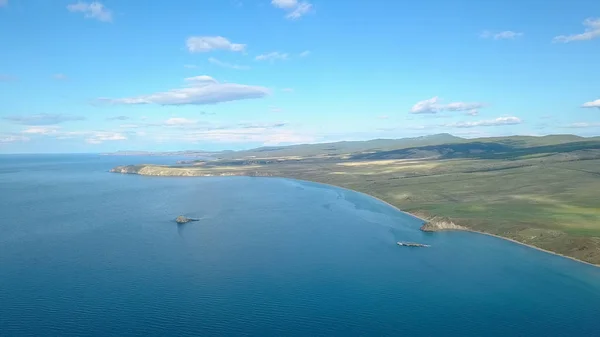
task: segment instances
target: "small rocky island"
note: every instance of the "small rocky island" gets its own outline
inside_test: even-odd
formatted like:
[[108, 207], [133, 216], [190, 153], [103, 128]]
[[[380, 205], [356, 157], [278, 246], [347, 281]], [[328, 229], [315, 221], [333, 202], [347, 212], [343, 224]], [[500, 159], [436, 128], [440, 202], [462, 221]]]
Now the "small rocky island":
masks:
[[430, 247], [430, 245], [423, 244], [419, 243], [407, 242], [398, 242], [396, 243], [400, 246], [411, 247]]
[[174, 220], [179, 224], [183, 224], [194, 221], [199, 221], [199, 219], [189, 218], [186, 217], [181, 215]]

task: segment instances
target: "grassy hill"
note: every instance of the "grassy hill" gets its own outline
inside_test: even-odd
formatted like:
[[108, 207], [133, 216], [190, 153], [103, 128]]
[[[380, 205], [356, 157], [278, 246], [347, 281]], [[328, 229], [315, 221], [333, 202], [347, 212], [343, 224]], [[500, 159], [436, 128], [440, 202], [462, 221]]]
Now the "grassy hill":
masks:
[[164, 166], [146, 165], [118, 167], [115, 172], [168, 176], [246, 175], [254, 176], [278, 176], [325, 183], [352, 189], [375, 196], [403, 210], [425, 216], [442, 216], [470, 229], [500, 236], [592, 263], [600, 264], [600, 138], [585, 138], [567, 135], [536, 137], [519, 136], [496, 138], [464, 139], [447, 135], [394, 140], [376, 140], [364, 142], [344, 142], [275, 148], [263, 148], [247, 151], [232, 152], [216, 161], [202, 161], [186, 166]]
[[269, 157], [298, 156], [302, 157], [313, 156], [332, 156], [353, 153], [373, 151], [380, 151], [411, 147], [451, 143], [466, 141], [465, 139], [447, 134], [437, 134], [435, 135], [411, 138], [395, 139], [379, 139], [364, 141], [343, 141], [330, 143], [312, 144], [307, 144], [276, 147], [264, 147], [248, 150], [217, 154], [218, 158], [225, 158], [229, 159], [233, 158], [254, 157]]

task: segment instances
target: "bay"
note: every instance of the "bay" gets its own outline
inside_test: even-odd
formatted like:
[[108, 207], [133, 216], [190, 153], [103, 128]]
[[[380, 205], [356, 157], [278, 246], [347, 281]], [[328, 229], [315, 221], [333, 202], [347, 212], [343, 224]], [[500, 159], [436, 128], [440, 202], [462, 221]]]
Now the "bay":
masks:
[[[600, 269], [492, 237], [468, 233], [424, 233], [418, 230], [421, 221], [366, 195], [319, 184], [276, 178], [229, 177], [194, 178], [134, 176], [107, 173], [114, 165], [140, 163], [173, 163], [181, 157], [128, 157], [85, 155], [0, 155], [0, 336], [132, 335], [203, 335], [306, 336], [329, 335], [497, 336], [539, 336], [596, 335], [600, 329]], [[412, 241], [429, 244], [431, 248], [415, 249], [397, 246], [396, 241]], [[179, 214], [202, 220], [179, 226], [173, 220]]]

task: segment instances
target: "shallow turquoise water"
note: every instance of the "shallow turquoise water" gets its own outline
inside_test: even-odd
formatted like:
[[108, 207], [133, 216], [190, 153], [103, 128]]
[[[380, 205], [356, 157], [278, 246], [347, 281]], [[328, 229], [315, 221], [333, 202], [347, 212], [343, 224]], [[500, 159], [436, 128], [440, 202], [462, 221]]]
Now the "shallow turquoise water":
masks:
[[[490, 237], [467, 233], [420, 233], [420, 221], [362, 194], [311, 183], [272, 178], [160, 178], [106, 173], [114, 165], [141, 162], [174, 162], [175, 158], [104, 157], [90, 155], [0, 156], [0, 335], [146, 335], [209, 335], [302, 336], [335, 335], [490, 336], [600, 336], [600, 269]], [[200, 222], [178, 226], [172, 221], [179, 214], [202, 218]], [[431, 248], [413, 249], [395, 246], [398, 240], [428, 243]]]

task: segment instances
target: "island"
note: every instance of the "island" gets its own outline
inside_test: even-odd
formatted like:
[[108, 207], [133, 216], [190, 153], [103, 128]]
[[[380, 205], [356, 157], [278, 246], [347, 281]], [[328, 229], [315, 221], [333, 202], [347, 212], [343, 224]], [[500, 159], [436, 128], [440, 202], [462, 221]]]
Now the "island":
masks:
[[236, 176], [281, 177], [327, 184], [362, 192], [385, 202], [422, 220], [424, 232], [455, 231], [467, 231], [496, 236], [543, 250], [600, 266], [600, 137], [586, 138], [572, 135], [530, 136], [466, 139], [445, 134], [424, 137], [270, 147], [264, 147], [251, 150], [222, 152], [215, 155], [209, 160], [199, 159], [191, 165], [128, 165], [116, 167], [110, 172], [154, 176]]
[[410, 247], [430, 247], [430, 245], [423, 244], [419, 243], [407, 242], [397, 242], [397, 245], [401, 246]]
[[194, 221], [199, 221], [199, 219], [189, 218], [186, 217], [181, 215], [174, 220], [179, 224], [183, 224]]

